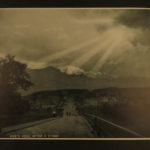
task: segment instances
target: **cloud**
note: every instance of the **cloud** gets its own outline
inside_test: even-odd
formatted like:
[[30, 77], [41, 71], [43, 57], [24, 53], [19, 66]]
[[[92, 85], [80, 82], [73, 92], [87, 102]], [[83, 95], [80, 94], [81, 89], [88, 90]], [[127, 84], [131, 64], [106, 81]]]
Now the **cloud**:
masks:
[[16, 56], [21, 60], [28, 62], [33, 61], [49, 61], [48, 58], [55, 53], [64, 51], [66, 49], [84, 42], [99, 35], [96, 30], [92, 24], [86, 25], [78, 22], [70, 13], [71, 12], [66, 10], [44, 9], [1, 9], [0, 12], [1, 19], [0, 26], [0, 53], [6, 54], [9, 53]]
[[63, 67], [58, 66], [60, 67], [55, 67], [58, 69], [62, 72], [68, 75], [83, 75], [90, 78], [94, 78], [107, 79], [116, 78], [116, 76], [107, 74], [105, 73], [100, 72], [86, 71], [78, 67], [70, 65]]
[[92, 9], [0, 9], [0, 57], [8, 53], [16, 56], [17, 60], [27, 63], [29, 68], [42, 68], [52, 66], [61, 68], [62, 72], [66, 73], [70, 75], [74, 74], [79, 75], [85, 75], [92, 78], [110, 78], [117, 75], [127, 75], [128, 73], [140, 76], [146, 76], [150, 75], [149, 69], [150, 65], [149, 59], [150, 55], [150, 28], [149, 30], [150, 22], [150, 11], [138, 10], [134, 10]]
[[66, 67], [59, 68], [61, 72], [65, 73], [69, 75], [80, 75], [85, 74], [84, 70], [74, 66], [68, 65], [70, 66], [64, 66]]
[[149, 28], [150, 24], [150, 11], [148, 10], [127, 10], [123, 11], [118, 17], [117, 15], [116, 21], [119, 23], [121, 23], [129, 27], [136, 28], [141, 28], [146, 29], [144, 28]]

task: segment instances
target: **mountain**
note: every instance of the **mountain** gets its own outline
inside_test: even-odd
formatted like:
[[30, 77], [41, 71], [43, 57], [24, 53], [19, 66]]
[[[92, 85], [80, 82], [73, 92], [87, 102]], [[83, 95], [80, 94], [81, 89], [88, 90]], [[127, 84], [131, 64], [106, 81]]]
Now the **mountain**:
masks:
[[55, 90], [64, 89], [89, 89], [89, 90], [101, 88], [114, 87], [138, 87], [149, 86], [150, 84], [150, 79], [133, 77], [123, 78], [112, 78], [109, 76], [106, 77], [102, 76], [93, 78], [85, 75], [86, 74], [67, 74], [66, 72], [62, 72], [61, 70], [54, 67], [46, 67], [48, 68], [38, 69], [28, 69], [27, 71], [31, 77], [31, 81], [35, 84], [27, 91], [24, 91], [23, 94], [24, 95], [39, 91]]

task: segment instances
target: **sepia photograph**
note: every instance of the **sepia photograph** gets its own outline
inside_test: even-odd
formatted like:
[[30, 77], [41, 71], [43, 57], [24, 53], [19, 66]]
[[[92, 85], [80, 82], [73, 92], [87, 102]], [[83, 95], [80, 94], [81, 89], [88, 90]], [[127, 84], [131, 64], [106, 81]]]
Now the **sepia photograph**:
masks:
[[101, 138], [105, 139], [112, 138], [150, 138], [150, 9], [135, 9], [93, 8], [0, 8], [0, 138], [7, 138], [12, 139], [17, 138], [40, 139], [60, 139], [65, 138], [72, 139], [81, 138], [92, 139]]

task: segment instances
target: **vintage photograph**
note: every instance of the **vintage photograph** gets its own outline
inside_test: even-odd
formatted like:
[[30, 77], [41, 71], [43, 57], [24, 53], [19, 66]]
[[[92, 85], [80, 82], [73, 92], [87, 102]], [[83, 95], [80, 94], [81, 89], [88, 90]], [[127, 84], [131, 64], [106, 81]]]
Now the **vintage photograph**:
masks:
[[0, 8], [0, 138], [98, 138], [150, 138], [150, 9], [129, 9], [75, 8]]

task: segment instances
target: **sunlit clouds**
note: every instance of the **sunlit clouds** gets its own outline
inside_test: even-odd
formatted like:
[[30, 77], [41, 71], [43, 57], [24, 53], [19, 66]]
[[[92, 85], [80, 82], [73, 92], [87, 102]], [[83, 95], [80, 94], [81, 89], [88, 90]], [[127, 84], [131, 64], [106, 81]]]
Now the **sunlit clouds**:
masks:
[[[150, 31], [144, 20], [144, 25], [146, 29], [142, 27], [143, 24], [140, 24], [140, 19], [145, 20], [141, 17], [139, 18], [134, 16], [134, 26], [127, 20], [132, 21], [132, 10], [119, 10], [109, 9], [105, 10], [97, 9], [52, 9], [0, 9], [0, 20], [1, 18], [0, 27], [0, 56], [3, 56], [7, 54], [15, 55], [17, 60], [27, 63], [28, 67], [32, 69], [38, 69], [53, 66], [68, 74], [78, 74], [82, 73], [94, 76], [95, 75], [108, 74], [120, 76], [130, 75], [150, 77], [150, 70], [149, 72], [150, 63], [149, 59], [150, 53], [149, 48], [150, 46], [148, 41]], [[145, 14], [140, 9], [134, 14]], [[138, 26], [135, 25], [137, 20]], [[124, 20], [121, 16], [122, 16], [126, 19]]]

